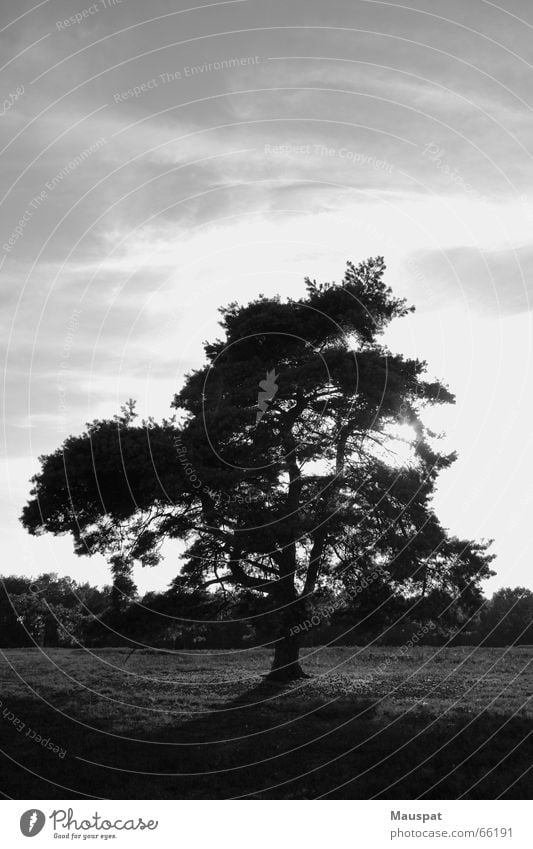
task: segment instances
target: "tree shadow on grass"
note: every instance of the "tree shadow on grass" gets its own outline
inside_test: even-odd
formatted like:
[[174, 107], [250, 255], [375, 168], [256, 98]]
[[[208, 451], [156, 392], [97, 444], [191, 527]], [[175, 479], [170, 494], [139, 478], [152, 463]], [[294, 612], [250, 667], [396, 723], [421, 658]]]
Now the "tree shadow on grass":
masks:
[[[157, 727], [151, 714], [141, 713], [142, 722], [125, 722], [120, 735], [92, 730], [64, 717], [34, 697], [5, 699], [4, 707], [26, 724], [22, 731], [0, 714], [0, 744], [4, 752], [0, 770], [0, 789], [11, 798], [208, 798], [380, 798], [384, 799], [521, 798], [530, 797], [531, 719], [486, 712], [476, 717], [466, 713], [439, 718], [420, 710], [395, 718], [385, 714], [370, 697], [344, 696], [331, 701], [313, 693], [312, 681], [291, 687], [265, 680], [218, 708], [190, 719]], [[63, 758], [27, 734], [28, 727], [66, 752]], [[76, 716], [83, 723], [83, 709]]]

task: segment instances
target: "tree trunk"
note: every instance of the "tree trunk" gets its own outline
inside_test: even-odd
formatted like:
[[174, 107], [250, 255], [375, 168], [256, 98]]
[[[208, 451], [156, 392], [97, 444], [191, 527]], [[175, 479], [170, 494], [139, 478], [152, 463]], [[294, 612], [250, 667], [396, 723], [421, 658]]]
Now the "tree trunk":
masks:
[[298, 611], [299, 605], [293, 603], [285, 607], [281, 614], [279, 633], [278, 639], [275, 644], [274, 655], [271, 670], [268, 678], [277, 681], [289, 681], [309, 677], [303, 670], [299, 662], [299, 638], [295, 630], [299, 622]]
[[299, 662], [299, 643], [296, 635], [286, 634], [277, 641], [275, 645], [274, 656], [271, 669], [268, 678], [272, 680], [281, 681], [290, 681], [308, 677], [304, 672]]

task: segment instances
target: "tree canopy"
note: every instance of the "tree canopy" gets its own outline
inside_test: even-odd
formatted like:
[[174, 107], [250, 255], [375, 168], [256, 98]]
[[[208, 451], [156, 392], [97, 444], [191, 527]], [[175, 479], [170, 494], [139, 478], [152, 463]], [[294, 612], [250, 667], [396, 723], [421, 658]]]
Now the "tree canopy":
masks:
[[424, 425], [425, 406], [453, 403], [454, 397], [443, 383], [427, 378], [425, 362], [390, 352], [380, 338], [391, 320], [404, 318], [412, 309], [385, 284], [382, 256], [355, 265], [349, 262], [342, 283], [323, 284], [306, 279], [306, 294], [297, 300], [260, 296], [246, 305], [232, 304], [220, 310], [223, 337], [205, 345], [206, 364], [188, 375], [173, 401], [176, 417], [157, 425], [152, 419], [136, 426], [131, 405], [113, 420], [93, 422], [82, 436], [70, 437], [55, 453], [43, 458], [22, 521], [31, 533], [72, 533], [77, 554], [105, 552], [117, 573], [127, 573], [134, 559], [153, 565], [158, 559], [163, 538], [178, 538], [186, 544], [181, 578], [191, 586], [241, 588], [266, 598], [270, 604], [275, 649], [272, 676], [291, 678], [303, 674], [298, 661], [298, 626], [314, 593], [325, 587], [350, 588], [378, 569], [390, 592], [430, 600], [440, 591], [471, 609], [480, 601], [480, 582], [491, 574], [487, 543], [458, 539], [442, 528], [431, 503], [438, 474], [455, 460], [455, 454], [440, 454], [437, 435]]

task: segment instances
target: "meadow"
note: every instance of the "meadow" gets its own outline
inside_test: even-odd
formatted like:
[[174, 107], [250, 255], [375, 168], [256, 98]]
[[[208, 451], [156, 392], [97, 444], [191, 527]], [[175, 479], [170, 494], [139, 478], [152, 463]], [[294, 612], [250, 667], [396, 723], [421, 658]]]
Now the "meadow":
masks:
[[7, 798], [257, 798], [384, 798], [527, 798], [531, 796], [533, 648], [425, 647], [411, 649], [342, 647], [303, 649], [303, 664], [310, 678], [283, 687], [264, 680], [271, 658], [268, 650], [163, 652], [151, 650], [104, 649], [95, 651], [67, 649], [13, 649], [0, 652], [0, 789]]

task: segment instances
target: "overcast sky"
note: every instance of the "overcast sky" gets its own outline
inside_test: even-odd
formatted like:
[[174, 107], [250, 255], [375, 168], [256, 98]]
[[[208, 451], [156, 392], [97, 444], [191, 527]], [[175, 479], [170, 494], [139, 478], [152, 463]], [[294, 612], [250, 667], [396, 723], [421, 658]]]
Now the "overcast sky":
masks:
[[[455, 467], [442, 475], [435, 505], [446, 527], [472, 538], [495, 537], [497, 577], [486, 587], [533, 585], [529, 532], [533, 505], [531, 309], [533, 290], [533, 8], [528, 0], [507, 0], [499, 5], [481, 0], [414, 0], [413, 5], [373, 0], [240, 0], [191, 6], [190, 1], [86, 0], [3, 3], [0, 23], [1, 301], [2, 343], [5, 347], [3, 452], [5, 456], [0, 511], [3, 574], [52, 571], [99, 583], [109, 581], [105, 561], [74, 558], [70, 538], [30, 538], [17, 522], [41, 453], [49, 452], [95, 417], [112, 415], [132, 395], [143, 415], [164, 416], [185, 372], [202, 362], [202, 341], [217, 335], [218, 306], [264, 294], [301, 295], [304, 276], [339, 281], [347, 261], [382, 253], [388, 264], [388, 283], [418, 307], [415, 315], [399, 321], [387, 338], [392, 349], [427, 359], [431, 373], [448, 382], [458, 404], [433, 420], [460, 455]], [[179, 569], [174, 549], [160, 568], [135, 573], [140, 589], [163, 588]]]

